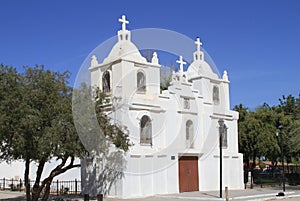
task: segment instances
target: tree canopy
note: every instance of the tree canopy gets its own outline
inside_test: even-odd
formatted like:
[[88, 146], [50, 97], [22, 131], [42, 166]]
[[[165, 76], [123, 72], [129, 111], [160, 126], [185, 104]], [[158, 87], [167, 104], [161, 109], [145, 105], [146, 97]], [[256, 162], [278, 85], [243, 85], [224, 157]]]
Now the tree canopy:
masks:
[[255, 162], [257, 158], [265, 157], [267, 160], [271, 161], [274, 166], [276, 166], [279, 160], [281, 151], [278, 136], [279, 131], [280, 133], [279, 126], [283, 126], [282, 134], [283, 133], [284, 154], [287, 162], [291, 162], [299, 160], [300, 154], [300, 108], [299, 99], [290, 95], [288, 96], [284, 96], [279, 100], [279, 104], [271, 107], [266, 103], [252, 111], [251, 111], [242, 104], [234, 106], [234, 110], [239, 112], [240, 116], [238, 124], [239, 134], [239, 151], [244, 154], [244, 162], [248, 164], [248, 168], [250, 159], [254, 162], [253, 166], [255, 167]]
[[[74, 125], [72, 111], [72, 88], [68, 86], [69, 72], [60, 73], [47, 70], [42, 66], [28, 67], [24, 67], [20, 74], [16, 68], [0, 65], [0, 151], [0, 159], [8, 161], [21, 160], [25, 161], [25, 169], [24, 176], [27, 201], [37, 201], [42, 194], [42, 200], [47, 200], [49, 195], [51, 183], [54, 177], [80, 165], [75, 163], [75, 158], [85, 156], [87, 152], [80, 140]], [[105, 132], [109, 137], [110, 141], [122, 150], [127, 151], [130, 144], [127, 136], [117, 126], [111, 125], [111, 121], [105, 119], [104, 111], [98, 109], [97, 114], [99, 122], [101, 128], [106, 128]], [[58, 160], [58, 164], [43, 181], [41, 178], [46, 163], [54, 158]], [[37, 163], [37, 169], [35, 181], [31, 192], [29, 181], [30, 163]], [[102, 99], [107, 99], [104, 93], [98, 92], [102, 95], [96, 98], [96, 108], [99, 108], [102, 103]]]

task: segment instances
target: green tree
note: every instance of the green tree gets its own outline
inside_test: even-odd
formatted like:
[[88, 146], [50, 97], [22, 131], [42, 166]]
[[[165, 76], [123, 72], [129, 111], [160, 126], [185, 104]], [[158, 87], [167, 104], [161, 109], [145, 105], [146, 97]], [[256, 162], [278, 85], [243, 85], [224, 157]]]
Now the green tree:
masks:
[[[0, 138], [1, 144], [1, 158], [7, 161], [18, 160], [24, 160], [25, 164], [25, 169], [24, 176], [27, 200], [37, 200], [45, 189], [42, 200], [46, 200], [48, 197], [51, 183], [54, 177], [65, 172], [70, 169], [81, 166], [78, 164], [74, 164], [75, 157], [81, 157], [85, 151], [76, 133], [72, 120], [71, 105], [72, 107], [71, 96], [72, 89], [67, 86], [68, 72], [63, 73], [53, 72], [45, 70], [43, 66], [37, 66], [33, 68], [25, 67], [23, 73], [17, 73], [16, 69], [14, 68], [1, 65], [1, 88], [6, 90], [1, 90], [2, 95], [0, 112], [2, 116], [0, 120], [1, 130]], [[41, 180], [41, 177], [46, 164], [52, 158], [56, 158], [59, 164], [45, 179]], [[37, 162], [37, 168], [35, 181], [31, 192], [29, 183], [30, 163]]]
[[276, 107], [271, 107], [267, 104], [266, 103], [262, 106], [258, 107], [255, 111], [255, 118], [259, 120], [260, 122], [259, 134], [258, 141], [258, 157], [264, 156], [266, 158], [272, 162], [273, 166], [277, 166], [277, 160], [280, 155], [280, 147], [278, 143], [278, 139], [276, 133], [278, 133], [279, 132], [278, 127], [283, 124], [285, 126], [283, 123], [284, 119], [283, 121], [284, 115], [281, 113], [277, 113], [276, 111]]
[[291, 95], [287, 95], [289, 96], [282, 96], [282, 100], [280, 97], [279, 101], [280, 103], [278, 107], [279, 107], [280, 112], [284, 112], [285, 115], [289, 115], [293, 117], [293, 119], [299, 119], [300, 116], [299, 112], [300, 112], [298, 104], [299, 104], [297, 99], [293, 96]]
[[300, 158], [300, 120], [296, 120], [294, 121], [293, 121], [289, 128], [289, 132], [286, 140], [287, 146], [290, 152], [292, 157], [290, 158], [290, 162], [295, 161]]
[[251, 142], [249, 137], [247, 134], [247, 129], [246, 118], [249, 112], [248, 113], [248, 108], [241, 104], [237, 105], [235, 105], [234, 108], [235, 111], [239, 112], [238, 129], [239, 148], [239, 152], [243, 153], [244, 157], [244, 161], [247, 165], [248, 168], [249, 166], [250, 158], [252, 151]]
[[282, 99], [279, 99], [280, 104], [278, 106], [278, 111], [284, 113], [284, 114], [286, 118], [286, 124], [285, 128], [283, 132], [284, 136], [284, 154], [286, 158], [288, 163], [292, 162], [293, 161], [297, 161], [300, 155], [300, 104], [300, 100], [291, 95], [287, 95], [289, 96], [282, 96]]
[[247, 108], [240, 104], [239, 106], [235, 106], [234, 109], [240, 113], [240, 117], [238, 126], [239, 130], [239, 144], [240, 150], [244, 155], [244, 161], [249, 165], [249, 161], [252, 160], [253, 162], [253, 167], [255, 167], [256, 158], [259, 157], [264, 156], [270, 160], [271, 160], [273, 164], [276, 164], [280, 152], [280, 148], [277, 141], [276, 134], [278, 131], [278, 126], [284, 123], [284, 115], [281, 113], [277, 113], [275, 107], [270, 107], [267, 103], [255, 109], [254, 111], [248, 112]]
[[[285, 103], [281, 106], [273, 106], [271, 107], [266, 103], [261, 106], [257, 107], [254, 111], [248, 112], [246, 108], [242, 105], [236, 106], [233, 108], [240, 113], [239, 126], [238, 124], [239, 132], [239, 144], [240, 150], [244, 155], [244, 162], [249, 163], [249, 159], [253, 161], [253, 167], [255, 167], [256, 158], [263, 156], [268, 160], [272, 162], [273, 166], [277, 166], [277, 162], [280, 157], [280, 149], [279, 140], [276, 135], [279, 131], [278, 127], [281, 125], [285, 128], [283, 129], [284, 147], [284, 153], [289, 162], [295, 155], [295, 149], [291, 149], [292, 146], [288, 145], [292, 138], [292, 142], [296, 142], [292, 135], [295, 136], [295, 133], [300, 132], [296, 129], [298, 128], [296, 123], [297, 121], [293, 120], [295, 115], [290, 111], [296, 111], [294, 105]], [[293, 105], [288, 107], [285, 105]]]
[[[37, 201], [40, 197], [44, 200], [47, 200], [49, 196], [51, 183], [55, 177], [73, 168], [79, 167], [81, 164], [75, 164], [75, 157], [84, 157], [87, 153], [76, 132], [73, 120], [72, 109], [72, 88], [67, 86], [67, 81], [69, 77], [69, 72], [62, 73], [45, 70], [43, 66], [37, 66], [33, 68], [25, 67], [23, 73], [18, 73], [15, 68], [2, 65], [0, 67], [0, 118], [0, 154], [1, 159], [8, 161], [21, 160], [25, 161], [25, 169], [24, 176], [27, 201]], [[117, 141], [123, 136], [119, 129], [118, 135], [110, 135], [111, 142], [121, 149], [128, 150], [125, 144], [130, 142], [126, 137], [121, 139], [126, 139], [125, 143]], [[53, 158], [56, 158], [59, 164], [43, 179], [41, 177], [47, 162]], [[35, 183], [30, 191], [29, 179], [30, 165], [33, 161], [37, 164]], [[105, 131], [107, 134], [114, 133], [117, 127], [112, 126], [106, 122], [108, 127]], [[101, 100], [96, 100], [96, 106], [101, 103]]]

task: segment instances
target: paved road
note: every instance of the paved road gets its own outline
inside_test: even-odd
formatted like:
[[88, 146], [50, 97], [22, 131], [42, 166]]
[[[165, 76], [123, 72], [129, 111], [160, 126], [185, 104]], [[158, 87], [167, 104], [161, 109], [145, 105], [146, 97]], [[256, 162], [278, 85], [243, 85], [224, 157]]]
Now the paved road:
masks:
[[[267, 201], [276, 200], [280, 199], [288, 201], [300, 201], [300, 186], [292, 187], [287, 186], [285, 194], [285, 197], [277, 197], [278, 192], [282, 192], [280, 187], [260, 188], [241, 190], [229, 190], [229, 199], [233, 201]], [[207, 201], [218, 201], [225, 200], [225, 195], [223, 195], [223, 198], [219, 198], [219, 191], [210, 191], [206, 192], [192, 192], [176, 194], [164, 195], [158, 195], [145, 198], [125, 199], [125, 201], [200, 201], [198, 200]], [[24, 197], [24, 193], [4, 191], [0, 191], [0, 200], [17, 201], [25, 200]], [[82, 197], [76, 196], [78, 197], [68, 197], [68, 200], [72, 200], [83, 201]], [[112, 198], [105, 198], [104, 201], [122, 201], [122, 199]]]

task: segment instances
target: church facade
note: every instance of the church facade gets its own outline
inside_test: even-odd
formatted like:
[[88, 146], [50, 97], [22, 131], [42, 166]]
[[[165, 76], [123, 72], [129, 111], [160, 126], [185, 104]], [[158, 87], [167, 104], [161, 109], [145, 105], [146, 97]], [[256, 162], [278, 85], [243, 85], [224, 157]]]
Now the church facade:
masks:
[[[223, 189], [226, 185], [230, 189], [243, 189], [243, 156], [238, 151], [238, 132], [237, 127], [238, 113], [230, 109], [229, 82], [227, 72], [224, 71], [223, 76], [219, 77], [205, 60], [205, 55], [201, 48], [202, 43], [197, 37], [195, 51], [193, 55], [193, 61], [185, 72], [183, 69], [186, 64], [180, 55], [177, 61], [180, 70], [173, 73], [170, 85], [166, 90], [160, 90], [160, 69], [159, 56], [154, 51], [150, 63], [143, 57], [136, 46], [131, 40], [131, 32], [126, 29], [127, 22], [124, 16], [118, 21], [122, 22], [122, 29], [118, 31], [118, 41], [111, 50], [109, 55], [99, 64], [96, 56], [92, 56], [90, 68], [92, 86], [97, 86], [112, 97], [112, 103], [108, 106], [108, 113], [114, 120], [127, 129], [130, 140], [134, 144], [129, 151], [120, 155], [117, 161], [113, 158], [115, 166], [108, 167], [108, 160], [104, 160], [103, 156], [96, 156], [92, 159], [88, 158], [82, 160], [81, 176], [83, 194], [97, 195], [103, 193], [109, 196], [127, 198], [192, 191], [198, 191], [219, 190], [220, 184], [220, 159], [219, 132], [223, 133], [221, 138], [222, 146], [222, 173]], [[114, 177], [112, 171], [104, 175], [105, 168], [117, 169], [118, 175]], [[220, 121], [224, 124], [220, 132]]]

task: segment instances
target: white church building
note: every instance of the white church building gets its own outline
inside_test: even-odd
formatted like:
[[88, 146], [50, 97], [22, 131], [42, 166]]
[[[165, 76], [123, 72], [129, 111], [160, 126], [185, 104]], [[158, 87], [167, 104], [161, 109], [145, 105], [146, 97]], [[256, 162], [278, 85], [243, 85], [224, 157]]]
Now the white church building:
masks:
[[[192, 191], [202, 191], [219, 190], [220, 184], [220, 172], [219, 121], [223, 119], [225, 127], [222, 138], [222, 184], [230, 189], [243, 189], [243, 156], [238, 151], [238, 129], [237, 125], [238, 113], [230, 109], [229, 81], [226, 70], [220, 78], [205, 60], [205, 55], [201, 48], [202, 44], [198, 37], [195, 43], [195, 50], [191, 50], [193, 60], [185, 72], [184, 67], [185, 63], [180, 55], [177, 61], [179, 68], [178, 72], [173, 72], [172, 80], [167, 90], [160, 90], [160, 69], [159, 56], [155, 51], [150, 62], [143, 57], [137, 47], [131, 40], [131, 32], [126, 29], [127, 22], [124, 16], [119, 20], [122, 24], [122, 29], [118, 31], [118, 40], [102, 63], [98, 63], [96, 55], [92, 57], [90, 68], [91, 82], [92, 86], [97, 86], [112, 97], [113, 104], [107, 105], [109, 115], [127, 129], [130, 140], [134, 145], [126, 153], [122, 153], [118, 158], [109, 159], [102, 156], [96, 156], [82, 160], [81, 177], [83, 194], [95, 195], [103, 193], [108, 196], [126, 198], [148, 196], [158, 194], [167, 194]], [[116, 177], [113, 173], [113, 169], [118, 172]], [[104, 174], [107, 168], [111, 170]], [[114, 160], [112, 164], [109, 160]]]

